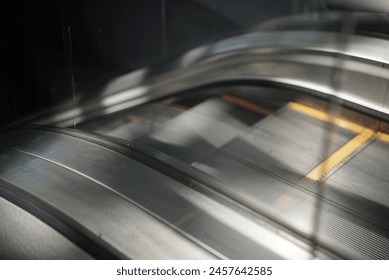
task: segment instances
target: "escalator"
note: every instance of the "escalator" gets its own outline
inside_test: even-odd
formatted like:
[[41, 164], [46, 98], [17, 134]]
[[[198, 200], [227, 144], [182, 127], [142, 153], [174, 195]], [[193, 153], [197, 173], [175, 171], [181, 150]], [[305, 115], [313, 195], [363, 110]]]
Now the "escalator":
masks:
[[343, 17], [351, 15], [342, 11], [317, 20], [315, 27], [298, 30], [300, 24], [310, 22], [308, 17], [299, 18], [288, 30], [281, 19], [258, 27], [259, 32], [248, 32], [199, 47], [168, 63], [143, 69], [112, 79], [95, 91], [79, 96], [74, 91], [70, 102], [0, 129], [0, 210], [6, 222], [0, 223], [0, 258], [65, 259], [389, 259], [389, 108], [387, 38], [371, 32], [369, 23], [373, 14], [354, 14], [355, 20], [364, 23], [359, 31], [336, 33], [333, 29], [344, 24]]
[[[387, 134], [376, 127], [385, 128], [385, 122], [343, 107], [336, 117], [329, 114], [326, 101], [296, 92], [256, 86], [217, 86], [163, 99], [92, 119], [78, 124], [76, 130], [36, 126], [10, 127], [0, 138], [2, 152], [1, 159], [7, 162], [6, 168], [2, 168], [1, 179], [3, 193], [14, 189], [33, 199], [32, 208], [47, 207], [50, 218], [34, 213], [94, 258], [216, 258], [249, 259], [308, 258], [387, 259], [389, 250], [389, 221], [386, 162], [389, 142]], [[9, 201], [26, 210], [26, 202], [20, 202], [15, 194]], [[81, 243], [75, 235], [91, 241]]]
[[[352, 117], [359, 122], [330, 116], [321, 108], [312, 107], [313, 101], [294, 94], [294, 101], [287, 100], [281, 93], [269, 99], [265, 89], [248, 87], [233, 89], [219, 88], [220, 96], [210, 93], [207, 99], [202, 93], [193, 96], [204, 96], [203, 100], [192, 103], [188, 100], [170, 100], [153, 103], [125, 112], [100, 126], [103, 131], [95, 130], [95, 132], [147, 146], [192, 166], [217, 179], [223, 185], [216, 190], [247, 206], [276, 220], [302, 235], [307, 237], [312, 236], [316, 217], [316, 204], [320, 187], [326, 188], [319, 227], [319, 240], [340, 255], [349, 258], [388, 258], [388, 207], [389, 198], [387, 190], [386, 154], [388, 150], [388, 134], [375, 132], [370, 120], [370, 128], [362, 125], [369, 122], [369, 118], [362, 115]], [[92, 130], [97, 121], [78, 125], [81, 130]], [[356, 114], [344, 108], [343, 115]], [[117, 125], [119, 119], [127, 117], [126, 122]], [[234, 92], [234, 96], [223, 92]]]

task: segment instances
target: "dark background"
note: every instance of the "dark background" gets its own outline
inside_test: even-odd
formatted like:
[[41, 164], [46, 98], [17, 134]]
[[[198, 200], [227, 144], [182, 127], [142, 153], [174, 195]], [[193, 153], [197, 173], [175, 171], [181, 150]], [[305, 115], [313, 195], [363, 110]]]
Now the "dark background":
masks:
[[0, 126], [52, 106], [72, 96], [72, 83], [70, 78], [73, 71], [76, 92], [87, 92], [97, 85], [118, 75], [173, 58], [194, 47], [240, 32], [265, 20], [308, 9], [311, 1], [267, 0], [125, 0], [62, 1], [56, 0], [10, 1], [1, 8], [1, 31], [0, 80]]

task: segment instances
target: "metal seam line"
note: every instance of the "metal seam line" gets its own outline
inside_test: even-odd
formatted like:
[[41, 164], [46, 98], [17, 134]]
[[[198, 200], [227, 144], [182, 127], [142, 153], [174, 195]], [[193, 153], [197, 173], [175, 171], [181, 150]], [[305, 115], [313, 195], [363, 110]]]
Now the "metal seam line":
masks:
[[233, 104], [244, 108], [266, 116], [272, 114], [272, 111], [266, 108], [265, 108], [253, 103], [237, 97], [229, 95], [224, 95], [220, 98], [228, 102]]
[[126, 196], [120, 192], [114, 189], [102, 182], [98, 180], [93, 178], [86, 174], [76, 170], [68, 166], [47, 158], [34, 153], [18, 149], [18, 148], [9, 147], [4, 149], [13, 150], [23, 154], [26, 154], [61, 167], [89, 180], [102, 187], [112, 192], [113, 194], [118, 196], [138, 208], [142, 211], [148, 214], [155, 219], [171, 228], [198, 246], [202, 248], [209, 253], [220, 259], [229, 259], [208, 245], [175, 225], [159, 215], [131, 198]]

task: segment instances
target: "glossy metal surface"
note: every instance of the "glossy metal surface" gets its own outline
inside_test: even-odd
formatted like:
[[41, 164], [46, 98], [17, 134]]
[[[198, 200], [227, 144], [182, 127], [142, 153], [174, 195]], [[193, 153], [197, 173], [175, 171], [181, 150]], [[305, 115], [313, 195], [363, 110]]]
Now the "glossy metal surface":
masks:
[[[377, 168], [373, 171], [363, 163], [366, 159], [365, 151], [370, 151], [380, 140], [374, 138], [358, 141], [365, 126], [370, 129], [378, 129], [376, 120], [348, 110], [338, 112], [339, 116], [351, 116], [348, 120], [326, 114], [327, 103], [290, 92], [287, 96], [271, 88], [248, 86], [228, 87], [200, 90], [156, 103], [146, 104], [135, 109], [129, 109], [106, 118], [102, 117], [78, 127], [93, 131], [95, 127], [101, 126], [101, 132], [108, 136], [119, 137], [123, 142], [147, 152], [151, 157], [160, 158], [160, 154], [165, 155], [163, 162], [185, 172], [185, 166], [189, 164], [217, 181], [208, 180], [207, 186], [277, 223], [281, 227], [292, 232], [309, 243], [315, 231], [316, 215], [320, 211], [319, 229], [317, 235], [320, 246], [344, 258], [388, 258], [386, 252], [389, 245], [387, 217], [389, 212], [387, 207], [373, 198], [379, 195], [387, 204], [386, 182], [388, 178], [381, 170], [386, 164], [385, 156], [375, 157], [386, 152], [385, 144], [381, 146], [381, 152], [371, 152], [369, 162]], [[378, 175], [370, 179], [377, 184], [367, 185], [354, 174], [359, 171], [363, 177], [370, 178], [364, 174], [371, 172]], [[334, 165], [325, 164], [331, 158], [351, 145], [352, 146], [343, 157], [338, 157]], [[323, 174], [313, 180], [309, 174], [318, 169]], [[320, 185], [328, 190], [324, 197], [318, 191]], [[194, 178], [202, 177], [193, 170], [188, 174]], [[286, 97], [294, 96], [293, 102], [287, 102]], [[361, 183], [354, 193], [353, 189], [357, 182]], [[158, 114], [154, 115], [152, 108], [158, 108]], [[371, 193], [372, 196], [362, 196], [362, 192]], [[358, 159], [355, 165], [350, 158]], [[317, 209], [318, 200], [323, 205]], [[140, 127], [146, 128], [138, 134]], [[312, 108], [301, 103], [311, 104]], [[325, 169], [319, 168], [324, 163]], [[186, 103], [188, 107], [179, 106]], [[372, 248], [365, 251], [364, 247]]]
[[[84, 236], [116, 258], [239, 258], [270, 259], [338, 258], [387, 259], [389, 250], [387, 171], [387, 142], [380, 140], [381, 120], [389, 120], [388, 79], [389, 75], [387, 51], [389, 44], [387, 40], [346, 33], [341, 41], [337, 32], [305, 31], [253, 32], [222, 40], [193, 50], [175, 61], [150, 69], [143, 69], [113, 80], [97, 93], [65, 108], [35, 119], [33, 123], [67, 127], [77, 122], [79, 129], [105, 135], [97, 136], [78, 131], [38, 127], [11, 128], [0, 133], [0, 178], [36, 199], [41, 199], [76, 227], [80, 227]], [[262, 85], [257, 88], [231, 87], [232, 98], [243, 98], [243, 101], [231, 102], [231, 96], [210, 90], [207, 97], [186, 108], [170, 106], [191, 90], [215, 84], [225, 84], [224, 90], [234, 83]], [[314, 101], [317, 117], [291, 109], [290, 103], [303, 101], [307, 94]], [[359, 111], [350, 113], [356, 119], [337, 121], [337, 114], [331, 111], [334, 101]], [[244, 98], [256, 96], [254, 108]], [[310, 177], [317, 169], [323, 173]], [[338, 160], [329, 164], [335, 154]]]
[[0, 177], [4, 180], [45, 201], [85, 228], [90, 236], [96, 236], [128, 258], [239, 258], [271, 259], [284, 258], [308, 258], [309, 254], [304, 248], [278, 235], [269, 226], [265, 226], [249, 215], [245, 215], [230, 208], [227, 201], [218, 202], [196, 191], [121, 154], [99, 145], [61, 134], [30, 129], [8, 131], [0, 137], [2, 167]]
[[91, 259], [91, 257], [46, 224], [22, 209], [0, 197], [0, 211], [1, 215], [0, 232], [0, 259]]
[[[203, 85], [224, 81], [255, 81], [259, 83], [270, 83], [278, 87], [292, 86], [309, 93], [328, 98], [334, 95], [357, 106], [367, 108], [377, 112], [381, 117], [388, 113], [389, 99], [385, 99], [389, 74], [386, 51], [389, 47], [389, 43], [385, 40], [357, 35], [347, 35], [347, 42], [346, 47], [338, 42], [338, 33], [314, 31], [275, 31], [251, 33], [245, 34], [223, 40], [207, 46], [200, 47], [189, 52], [174, 62], [161, 65], [155, 69], [142, 69], [109, 82], [104, 89], [87, 99], [78, 101], [77, 109], [62, 110], [49, 116], [35, 120], [36, 123], [66, 126], [93, 118], [98, 115], [112, 113], [144, 102]], [[334, 67], [343, 69], [341, 86], [336, 93], [332, 89]], [[340, 59], [345, 60], [340, 64], [336, 61]], [[343, 58], [338, 57], [343, 54]]]

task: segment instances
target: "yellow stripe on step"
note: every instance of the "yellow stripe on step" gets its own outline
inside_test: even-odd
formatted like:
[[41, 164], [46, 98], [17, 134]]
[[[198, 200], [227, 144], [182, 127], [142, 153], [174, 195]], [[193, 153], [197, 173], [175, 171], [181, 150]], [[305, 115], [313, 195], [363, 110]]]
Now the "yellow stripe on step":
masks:
[[306, 178], [315, 181], [321, 180], [324, 176], [340, 163], [352, 154], [367, 141], [374, 136], [374, 131], [367, 129], [363, 129], [360, 133], [345, 144], [336, 151], [320, 164], [312, 170], [306, 175]]
[[233, 104], [244, 108], [265, 116], [272, 114], [272, 111], [266, 108], [260, 106], [251, 102], [234, 96], [228, 95], [223, 95], [221, 98], [226, 101]]
[[331, 116], [326, 113], [316, 109], [297, 103], [293, 102], [289, 102], [288, 107], [296, 111], [312, 117], [323, 121], [331, 123], [335, 125], [349, 130], [358, 133], [359, 133], [366, 128], [362, 126], [347, 120]]
[[381, 140], [385, 142], [389, 142], [389, 134], [384, 133], [380, 132], [376, 134], [376, 137]]

